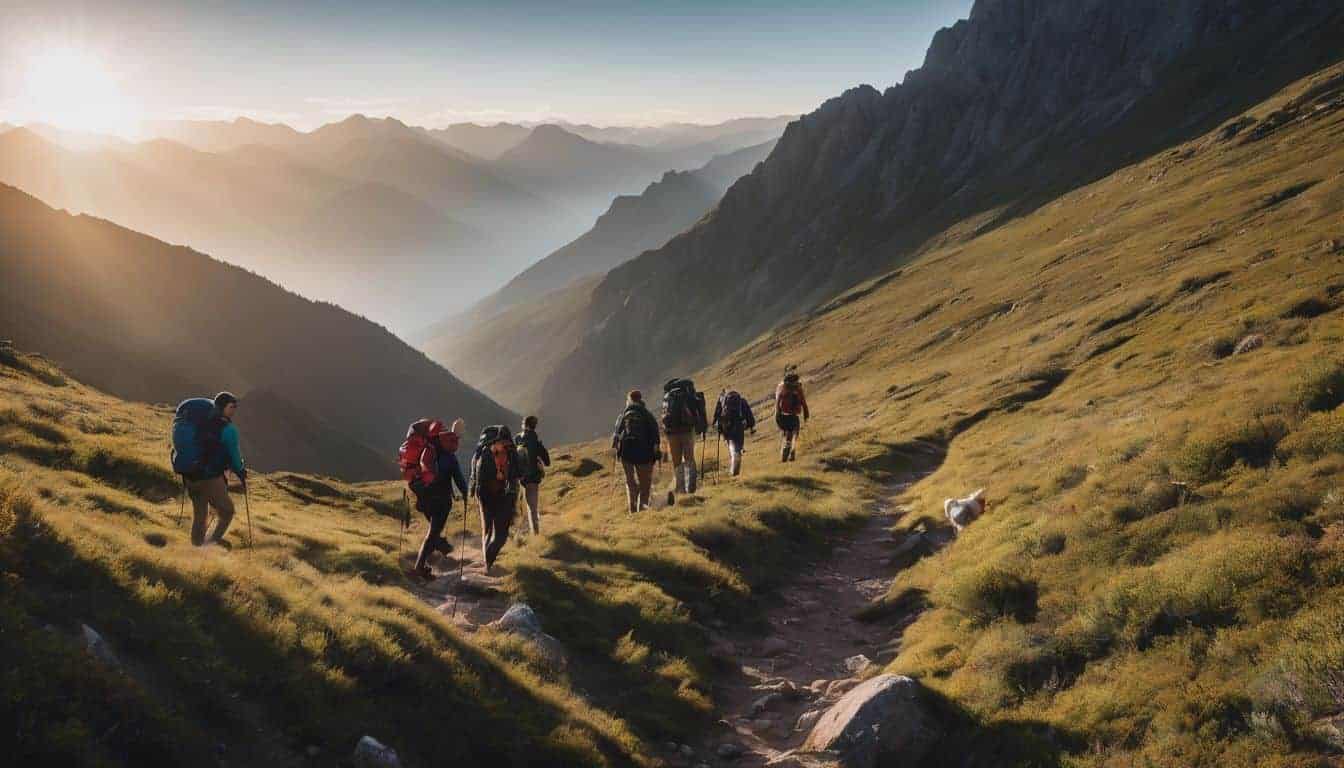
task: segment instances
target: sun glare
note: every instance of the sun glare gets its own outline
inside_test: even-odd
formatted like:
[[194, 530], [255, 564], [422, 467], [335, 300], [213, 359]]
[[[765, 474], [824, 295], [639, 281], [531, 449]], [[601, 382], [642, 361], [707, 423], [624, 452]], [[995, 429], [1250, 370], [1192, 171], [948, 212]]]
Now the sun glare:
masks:
[[28, 60], [24, 69], [24, 85], [23, 110], [32, 120], [47, 123], [67, 130], [126, 135], [134, 131], [136, 121], [113, 76], [98, 58], [86, 51], [69, 48], [51, 48], [35, 54]]

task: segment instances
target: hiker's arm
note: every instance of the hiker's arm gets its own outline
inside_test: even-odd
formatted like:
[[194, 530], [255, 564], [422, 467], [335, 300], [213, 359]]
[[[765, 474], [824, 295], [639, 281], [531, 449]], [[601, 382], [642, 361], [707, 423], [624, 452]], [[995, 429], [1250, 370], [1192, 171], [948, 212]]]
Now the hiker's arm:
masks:
[[756, 425], [754, 414], [748, 402], [743, 397], [742, 402], [742, 406], [746, 424], [748, 428], [754, 430]]
[[800, 389], [799, 393], [799, 397], [804, 419], [805, 421], [811, 418], [805, 395]]
[[721, 398], [716, 404], [715, 410], [711, 421], [719, 432], [722, 432], [720, 422], [723, 410], [723, 401]]
[[549, 467], [551, 463], [548, 451], [542, 442], [538, 438], [537, 442], [538, 452], [538, 456], [543, 464], [545, 466]]
[[246, 477], [246, 469], [240, 453], [238, 430], [233, 424], [227, 424], [221, 431], [220, 439], [227, 452], [230, 466], [235, 475], [242, 479]]

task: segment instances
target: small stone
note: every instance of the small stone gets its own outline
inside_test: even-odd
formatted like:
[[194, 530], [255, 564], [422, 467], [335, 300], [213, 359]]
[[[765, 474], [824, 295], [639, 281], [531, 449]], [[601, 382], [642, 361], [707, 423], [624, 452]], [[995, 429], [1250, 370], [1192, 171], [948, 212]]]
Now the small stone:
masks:
[[491, 625], [503, 631], [527, 633], [541, 633], [543, 630], [539, 619], [531, 608], [523, 603], [514, 603], [507, 610], [503, 616]]
[[770, 657], [777, 656], [786, 652], [789, 648], [788, 642], [778, 637], [769, 637], [761, 643], [760, 652], [762, 656]]
[[85, 623], [80, 625], [86, 648], [93, 656], [109, 666], [120, 667], [119, 661], [104, 638], [96, 631]]
[[736, 743], [728, 742], [719, 745], [716, 751], [717, 756], [724, 759], [733, 760], [741, 756], [743, 752], [742, 747]]
[[401, 764], [395, 750], [382, 744], [375, 739], [366, 735], [360, 739], [352, 756], [352, 764], [358, 768], [401, 768]]
[[823, 714], [823, 710], [817, 709], [807, 711], [800, 715], [796, 723], [795, 730], [799, 732], [810, 731]]
[[679, 746], [679, 751], [682, 756], [688, 760], [694, 757], [695, 753], [693, 748], [685, 743]]
[[1233, 350], [1233, 355], [1239, 355], [1244, 354], [1262, 347], [1265, 341], [1265, 337], [1261, 334], [1251, 334], [1240, 340], [1235, 346]]
[[855, 675], [860, 674], [872, 665], [872, 661], [862, 653], [845, 659], [844, 664], [846, 670]]

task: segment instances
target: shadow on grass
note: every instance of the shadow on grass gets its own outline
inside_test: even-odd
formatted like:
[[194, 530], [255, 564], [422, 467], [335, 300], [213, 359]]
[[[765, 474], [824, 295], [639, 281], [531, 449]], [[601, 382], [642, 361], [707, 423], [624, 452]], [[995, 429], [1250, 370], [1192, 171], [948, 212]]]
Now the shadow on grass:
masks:
[[931, 768], [964, 768], [968, 766], [1015, 766], [1021, 768], [1056, 768], [1066, 765], [1069, 756], [1083, 750], [1087, 744], [1081, 735], [1036, 721], [1026, 720], [1012, 720], [985, 722], [949, 698], [935, 691], [925, 689], [925, 693], [938, 721], [943, 724], [943, 736], [921, 765]]
[[[23, 574], [22, 587], [33, 624], [52, 623], [73, 634], [84, 621], [102, 632], [166, 713], [154, 729], [95, 700], [77, 703], [90, 727], [108, 735], [98, 746], [115, 761], [141, 765], [202, 764], [223, 743], [232, 765], [298, 765], [306, 745], [317, 745], [328, 755], [347, 755], [360, 735], [369, 734], [395, 747], [409, 765], [593, 765], [604, 758], [621, 765], [634, 762], [625, 747], [602, 734], [585, 729], [563, 708], [538, 697], [498, 664], [439, 624], [401, 611], [402, 620], [418, 622], [433, 638], [429, 645], [404, 631], [381, 636], [296, 613], [274, 614], [278, 601], [222, 574], [196, 578], [152, 561], [134, 560], [127, 578], [114, 575], [102, 560], [83, 559], [63, 541], [43, 532], [6, 544], [19, 562], [6, 565]], [[294, 624], [293, 637], [261, 629], [277, 620]], [[126, 583], [162, 586], [159, 590], [131, 590]], [[229, 563], [240, 569], [246, 565], [235, 553]], [[10, 658], [7, 663], [22, 668], [26, 660]]]

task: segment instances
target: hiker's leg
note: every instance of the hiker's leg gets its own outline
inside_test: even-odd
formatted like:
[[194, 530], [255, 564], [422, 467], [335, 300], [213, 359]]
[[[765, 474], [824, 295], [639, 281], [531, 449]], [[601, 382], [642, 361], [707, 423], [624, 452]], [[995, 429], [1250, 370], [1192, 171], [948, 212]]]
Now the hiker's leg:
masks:
[[654, 468], [654, 464], [652, 463], [637, 465], [636, 470], [638, 477], [638, 500], [640, 508], [649, 508]]
[[685, 463], [687, 476], [686, 483], [686, 489], [688, 493], [695, 493], [697, 489], [698, 470], [695, 453], [697, 442], [696, 436], [694, 432], [687, 434]]
[[480, 510], [481, 526], [481, 538], [482, 556], [484, 560], [489, 561], [488, 552], [493, 533], [493, 518], [483, 500], [478, 500], [478, 506]]
[[685, 491], [684, 475], [682, 471], [683, 459], [683, 444], [685, 440], [685, 435], [678, 433], [670, 433], [666, 435], [672, 466], [672, 479], [668, 489], [680, 494]]
[[426, 516], [429, 526], [428, 530], [419, 551], [415, 566], [417, 570], [425, 566], [430, 555], [436, 550], [442, 549], [440, 542], [443, 541], [442, 532], [446, 524], [448, 513], [448, 508], [437, 500], [434, 500], [433, 504]]
[[504, 495], [492, 501], [490, 505], [492, 508], [491, 512], [493, 532], [491, 540], [486, 553], [487, 564], [493, 564], [508, 539], [509, 530], [512, 520], [512, 513], [516, 505], [516, 496]]
[[633, 514], [639, 510], [639, 503], [641, 495], [641, 489], [636, 477], [636, 465], [622, 460], [622, 466], [625, 476], [625, 481], [628, 507], [628, 511]]
[[206, 498], [215, 511], [217, 518], [213, 532], [209, 535], [209, 540], [215, 542], [222, 541], [234, 515], [234, 505], [229, 494], [226, 479], [222, 476], [206, 480], [203, 488]]
[[539, 484], [533, 483], [524, 486], [524, 497], [528, 513], [529, 532], [535, 535], [539, 533], [540, 524], [539, 517]]
[[738, 476], [740, 472], [743, 446], [743, 436], [733, 435], [727, 440], [730, 457], [730, 476]]
[[202, 485], [204, 481], [188, 481], [187, 486], [192, 505], [193, 517], [191, 529], [191, 541], [193, 545], [200, 546], [204, 544], [208, 514], [208, 505]]

